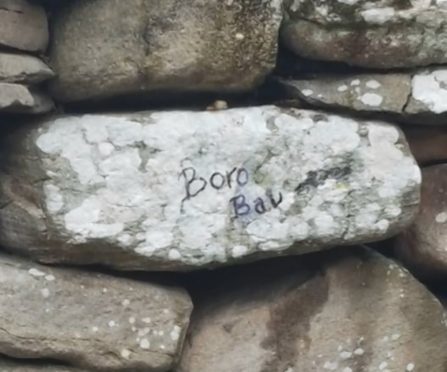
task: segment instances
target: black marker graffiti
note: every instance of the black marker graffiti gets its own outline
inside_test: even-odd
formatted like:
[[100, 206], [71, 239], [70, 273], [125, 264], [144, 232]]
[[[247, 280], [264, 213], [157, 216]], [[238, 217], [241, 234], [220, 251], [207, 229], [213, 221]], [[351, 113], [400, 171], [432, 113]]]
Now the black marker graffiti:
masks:
[[[250, 182], [250, 175], [247, 169], [235, 167], [229, 171], [223, 172], [213, 172], [210, 176], [205, 178], [198, 175], [196, 169], [192, 167], [188, 167], [181, 171], [179, 178], [183, 178], [185, 191], [185, 196], [183, 201], [193, 199], [201, 193], [210, 188], [218, 191], [226, 188], [231, 190], [234, 187], [242, 188]], [[275, 198], [271, 190], [267, 190], [265, 198], [259, 197], [250, 202], [245, 195], [241, 193], [230, 199], [229, 202], [234, 212], [236, 218], [248, 215], [253, 212], [259, 215], [266, 213], [270, 208], [276, 209], [283, 201], [283, 196], [280, 191]]]

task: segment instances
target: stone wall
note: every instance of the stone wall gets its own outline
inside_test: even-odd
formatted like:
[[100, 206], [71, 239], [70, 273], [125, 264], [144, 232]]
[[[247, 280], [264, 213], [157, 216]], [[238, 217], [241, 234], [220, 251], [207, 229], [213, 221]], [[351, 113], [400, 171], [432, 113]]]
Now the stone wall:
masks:
[[0, 0], [0, 297], [0, 371], [289, 372], [447, 372], [446, 292], [443, 287], [447, 276], [447, 4], [444, 0], [330, 0]]

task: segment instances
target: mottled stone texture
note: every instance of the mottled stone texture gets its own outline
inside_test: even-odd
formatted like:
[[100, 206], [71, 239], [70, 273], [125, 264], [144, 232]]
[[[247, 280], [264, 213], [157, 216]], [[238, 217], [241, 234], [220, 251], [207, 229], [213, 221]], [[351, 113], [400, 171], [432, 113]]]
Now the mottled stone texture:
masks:
[[201, 289], [195, 300], [196, 308], [178, 372], [277, 372], [282, 371], [311, 372], [334, 371], [345, 372], [376, 371], [405, 372], [418, 371], [445, 372], [447, 368], [447, 333], [444, 309], [431, 293], [405, 270], [392, 261], [369, 250], [356, 247], [344, 251], [304, 256], [300, 259], [273, 261], [242, 268], [234, 268], [201, 282]]
[[418, 208], [420, 172], [400, 131], [388, 123], [360, 121], [309, 111], [266, 106], [213, 112], [168, 111], [127, 114], [105, 114], [60, 117], [27, 127], [0, 143], [2, 162], [0, 213], [0, 244], [46, 262], [97, 263], [131, 269], [174, 270], [213, 266], [277, 255], [300, 254], [340, 244], [377, 240], [395, 234], [411, 222]]
[[31, 52], [42, 52], [47, 48], [49, 36], [46, 13], [42, 7], [24, 0], [0, 0], [0, 46], [4, 46]]
[[287, 16], [282, 29], [281, 39], [288, 48], [301, 56], [316, 59], [345, 62], [349, 64], [374, 68], [411, 67], [447, 63], [447, 8], [444, 0], [424, 0], [420, 1], [398, 0], [362, 0], [344, 1], [322, 0], [285, 0]]
[[42, 61], [38, 58], [33, 56], [12, 53], [0, 52], [0, 82], [17, 83], [15, 82], [21, 83], [32, 84], [39, 83], [53, 77], [54, 75], [53, 71]]
[[165, 0], [161, 1], [139, 0], [82, 0], [68, 4], [54, 19], [54, 39], [51, 51], [51, 61], [58, 75], [53, 85], [54, 96], [61, 101], [75, 101], [102, 98], [125, 94], [141, 94], [160, 90], [182, 92], [200, 91], [237, 92], [249, 90], [260, 84], [275, 65], [278, 34], [281, 17], [281, 0], [255, 0]]
[[319, 76], [312, 79], [279, 79], [278, 84], [283, 87], [287, 98], [298, 98], [314, 106], [333, 107], [364, 112], [379, 112], [397, 114], [403, 119], [422, 124], [447, 124], [447, 69], [440, 67], [401, 73], [368, 73], [348, 75]]
[[192, 306], [188, 295], [180, 289], [136, 281], [122, 278], [67, 269], [56, 269], [34, 264], [3, 255], [0, 258], [0, 293], [2, 300], [0, 304], [0, 354], [8, 355], [16, 358], [37, 358], [57, 360], [88, 370], [125, 371], [170, 371], [180, 354]]
[[398, 237], [396, 243], [398, 256], [416, 273], [432, 279], [447, 278], [447, 164], [428, 167], [423, 169], [423, 173], [422, 194], [420, 212], [413, 225]]

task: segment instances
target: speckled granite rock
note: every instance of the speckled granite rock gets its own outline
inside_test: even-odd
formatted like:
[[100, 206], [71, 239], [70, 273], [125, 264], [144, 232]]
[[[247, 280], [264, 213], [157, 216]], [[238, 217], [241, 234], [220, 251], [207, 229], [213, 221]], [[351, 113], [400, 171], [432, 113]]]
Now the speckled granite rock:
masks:
[[35, 114], [48, 112], [53, 109], [54, 105], [51, 99], [44, 94], [32, 89], [25, 85], [18, 84], [4, 83], [0, 83], [0, 111], [14, 113], [30, 113]]
[[0, 144], [4, 175], [1, 179], [0, 244], [46, 262], [96, 263], [131, 269], [175, 270], [214, 266], [278, 255], [300, 254], [333, 246], [380, 239], [395, 234], [409, 224], [418, 210], [420, 172], [399, 129], [387, 123], [356, 121], [348, 118], [309, 111], [266, 106], [210, 112], [170, 111], [59, 117], [24, 129]]
[[352, 0], [341, 1], [325, 0], [318, 1], [310, 0], [286, 0], [287, 17], [282, 28], [281, 40], [289, 49], [302, 56], [315, 59], [345, 62], [354, 65], [377, 68], [411, 67], [447, 63], [447, 8], [445, 0]]
[[49, 36], [47, 20], [45, 10], [40, 6], [24, 0], [0, 0], [0, 46], [4, 46], [27, 51], [35, 52], [39, 52], [43, 51], [47, 48]]
[[279, 25], [282, 18], [281, 6], [282, 0], [210, 0], [206, 1], [190, 0], [165, 0], [156, 2], [148, 0], [83, 0], [70, 3], [54, 17], [54, 39], [50, 54], [52, 63], [58, 75], [53, 85], [54, 96], [60, 101], [74, 101], [105, 98], [126, 94], [143, 94], [156, 91], [190, 92], [195, 91], [237, 92], [250, 90], [261, 84], [264, 78], [275, 66]]
[[183, 290], [128, 279], [67, 269], [56, 269], [38, 265], [7, 256], [1, 255], [0, 260], [1, 277], [0, 286], [1, 301], [0, 308], [0, 353], [18, 358], [37, 358], [59, 360], [89, 370], [125, 371], [169, 371], [179, 357], [192, 306], [188, 295]]
[[397, 254], [404, 263], [416, 273], [422, 276], [432, 279], [447, 278], [447, 168], [447, 164], [442, 164], [429, 167], [423, 169], [423, 173], [422, 194], [420, 212], [413, 225], [398, 237], [396, 241]]
[[[443, 124], [447, 124], [447, 68], [432, 68], [426, 70], [422, 70], [412, 73], [362, 74], [352, 75], [318, 76], [313, 79], [280, 79], [279, 83], [284, 87], [288, 98], [299, 98], [317, 106], [333, 106], [358, 111], [385, 112], [400, 114], [404, 116], [420, 115], [431, 116], [432, 122], [437, 119]], [[425, 123], [421, 119], [420, 124]]]
[[268, 372], [321, 372], [325, 371], [348, 372], [368, 371], [411, 372], [420, 371], [445, 372], [447, 367], [447, 332], [444, 309], [431, 293], [407, 272], [392, 261], [371, 251], [357, 247], [350, 249], [305, 256], [299, 259], [264, 262], [256, 265], [224, 271], [213, 280], [208, 276], [202, 283], [203, 288], [195, 300], [196, 306], [178, 372]]
[[33, 84], [42, 82], [53, 77], [54, 73], [43, 61], [38, 58], [33, 56], [9, 53], [4, 52], [0, 52], [0, 82], [17, 83], [15, 82], [22, 83]]

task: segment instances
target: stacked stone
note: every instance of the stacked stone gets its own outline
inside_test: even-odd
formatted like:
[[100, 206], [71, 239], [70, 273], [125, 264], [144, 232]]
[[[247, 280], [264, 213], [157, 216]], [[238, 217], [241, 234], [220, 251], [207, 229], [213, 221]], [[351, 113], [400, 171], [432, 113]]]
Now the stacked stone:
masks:
[[[49, 82], [48, 93], [62, 105], [76, 108], [76, 113], [58, 114], [18, 127], [0, 139], [0, 276], [0, 371], [308, 372], [417, 371], [446, 372], [447, 325], [443, 306], [402, 264], [364, 245], [398, 235], [399, 255], [418, 275], [421, 265], [442, 270], [442, 258], [419, 251], [425, 235], [441, 246], [443, 227], [447, 221], [442, 180], [447, 166], [425, 168], [420, 212], [421, 163], [443, 160], [446, 78], [443, 67], [423, 67], [447, 62], [447, 10], [441, 1], [400, 1], [162, 0], [75, 0], [61, 4], [52, 3], [52, 31], [49, 59], [56, 76]], [[261, 90], [268, 76], [275, 84], [275, 98], [267, 104], [232, 108], [222, 101], [203, 109], [156, 109], [153, 98], [251, 94]], [[343, 62], [366, 69], [344, 68], [345, 75], [287, 76], [277, 67], [285, 57], [288, 64], [313, 64], [304, 58]], [[27, 84], [52, 77], [51, 69], [37, 72], [28, 66], [15, 73]], [[43, 15], [41, 7], [23, 2], [0, 0], [0, 9], [16, 9], [17, 18], [30, 8]], [[130, 102], [125, 113], [114, 111], [109, 102]], [[132, 102], [148, 102], [147, 111], [132, 111]], [[14, 38], [26, 35], [24, 25], [15, 24]], [[279, 43], [297, 55], [292, 57], [277, 52]], [[8, 35], [0, 26], [0, 41]], [[110, 107], [100, 114], [94, 107]], [[45, 51], [46, 42], [33, 51]], [[272, 105], [277, 100], [290, 105]], [[88, 106], [90, 113], [78, 112]]]
[[[352, 3], [324, 1], [318, 3], [310, 1], [293, 2], [287, 9], [288, 19], [285, 23], [282, 38], [285, 45], [300, 56], [343, 62], [369, 69], [380, 69], [380, 72], [365, 71], [360, 74], [337, 75], [313, 78], [279, 79], [279, 84], [285, 89], [287, 97], [301, 100], [312, 106], [335, 108], [351, 113], [364, 114], [380, 113], [400, 122], [409, 139], [412, 151], [423, 168], [423, 179], [421, 211], [413, 226], [397, 239], [397, 252], [401, 259], [419, 275], [427, 279], [441, 279], [447, 277], [447, 252], [446, 248], [447, 226], [447, 165], [443, 164], [447, 161], [447, 133], [445, 126], [447, 119], [447, 1], [421, 1], [403, 2], [386, 0], [378, 2], [366, 1]], [[407, 69], [396, 72], [388, 70], [396, 68]]]
[[48, 25], [46, 13], [42, 6], [31, 4], [24, 0], [0, 0], [0, 112], [35, 114], [44, 113], [53, 110], [53, 101], [42, 91], [40, 84], [53, 77], [54, 73], [39, 56], [46, 50], [49, 38]]

